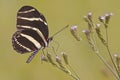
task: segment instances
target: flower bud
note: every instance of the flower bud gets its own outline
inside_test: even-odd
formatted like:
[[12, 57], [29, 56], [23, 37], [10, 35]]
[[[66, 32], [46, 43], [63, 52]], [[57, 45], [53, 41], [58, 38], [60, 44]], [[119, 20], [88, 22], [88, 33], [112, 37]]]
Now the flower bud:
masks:
[[68, 56], [64, 53], [66, 52], [61, 52], [62, 55], [65, 63], [66, 64], [68, 65], [69, 64], [68, 61]]
[[79, 41], [83, 39], [78, 35], [77, 30], [77, 26], [72, 26], [70, 30], [72, 35], [73, 35], [76, 40]]

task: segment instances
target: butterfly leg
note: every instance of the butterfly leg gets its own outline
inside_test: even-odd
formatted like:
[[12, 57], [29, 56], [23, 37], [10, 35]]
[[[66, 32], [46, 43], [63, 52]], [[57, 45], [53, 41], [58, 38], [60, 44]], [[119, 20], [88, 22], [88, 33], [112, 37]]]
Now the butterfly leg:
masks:
[[[55, 44], [51, 45], [51, 43], [49, 47], [52, 48], [52, 49], [55, 53], [55, 50], [57, 52], [60, 46], [60, 45], [57, 41], [53, 40], [51, 41]], [[54, 48], [54, 46], [55, 46], [55, 47]]]
[[37, 50], [33, 52], [28, 58], [26, 62], [26, 63], [30, 63], [35, 56], [38, 52], [40, 50]]

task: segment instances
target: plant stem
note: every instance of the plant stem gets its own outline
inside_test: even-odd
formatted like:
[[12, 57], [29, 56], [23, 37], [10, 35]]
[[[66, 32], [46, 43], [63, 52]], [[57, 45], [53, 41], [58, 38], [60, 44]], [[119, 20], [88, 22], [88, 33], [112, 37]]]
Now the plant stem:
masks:
[[79, 80], [81, 79], [77, 76], [75, 75], [77, 74], [73, 75], [72, 73], [68, 68], [64, 68], [64, 69], [58, 66], [56, 66], [56, 67], [64, 72], [70, 76], [75, 80]]
[[109, 47], [107, 47], [107, 50], [108, 52], [113, 65], [117, 73], [119, 79], [117, 80], [120, 80], [120, 75], [114, 62], [112, 56], [110, 52]]
[[113, 74], [116, 78], [118, 80], [119, 80], [119, 78], [117, 74], [116, 73], [112, 68], [107, 62], [99, 53], [100, 52], [96, 52], [96, 54], [99, 58], [106, 66]]
[[[119, 78], [120, 78], [120, 75], [118, 70], [112, 57], [111, 52], [110, 53], [108, 42], [109, 44], [108, 39], [108, 34], [107, 27], [105, 27], [106, 31], [106, 38], [107, 46], [106, 47], [110, 58], [115, 69], [117, 73]], [[106, 24], [105, 26], [107, 26]]]
[[[94, 40], [95, 45], [96, 47], [96, 51], [95, 52], [96, 54], [99, 58], [105, 65], [112, 73], [116, 78], [118, 80], [119, 80], [119, 77], [109, 64], [107, 62], [101, 54], [99, 54], [99, 51], [96, 45], [96, 44], [95, 40]], [[93, 37], [93, 39], [96, 39], [94, 37], [95, 36], [91, 36]]]
[[[113, 65], [114, 65], [117, 72], [117, 75], [116, 73], [113, 69], [107, 62], [103, 57], [103, 56], [99, 54], [99, 51], [96, 45], [96, 43], [93, 33], [92, 36], [95, 46], [96, 50], [95, 52], [96, 54], [99, 58], [106, 66], [112, 73], [116, 78], [118, 80], [119, 80], [118, 70], [117, 69], [115, 65], [109, 50], [108, 46], [109, 45], [106, 46], [108, 51], [110, 55], [110, 57], [112, 61]], [[107, 45], [108, 43], [108, 38], [107, 29], [106, 30], [106, 37]], [[96, 26], [94, 24], [91, 25]], [[107, 25], [105, 25], [106, 27], [107, 28]]]
[[80, 80], [80, 78], [70, 65], [68, 63], [68, 65], [70, 69], [76, 76], [78, 80]]

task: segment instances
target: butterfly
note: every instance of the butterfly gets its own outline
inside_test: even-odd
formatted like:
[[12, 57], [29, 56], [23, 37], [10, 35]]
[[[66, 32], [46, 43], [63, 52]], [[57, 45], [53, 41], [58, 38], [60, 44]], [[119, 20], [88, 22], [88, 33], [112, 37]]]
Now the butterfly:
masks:
[[[26, 62], [26, 63], [30, 63], [33, 58], [38, 52], [40, 50], [46, 48], [44, 47], [48, 47], [49, 43], [53, 38], [53, 36], [51, 37], [49, 37], [49, 33], [48, 26], [47, 22], [43, 14], [38, 11], [38, 10], [31, 6], [24, 6], [20, 8], [17, 13], [17, 25], [16, 23], [17, 31], [13, 34], [12, 39], [12, 43], [13, 49], [19, 53], [24, 54], [29, 52], [33, 52], [32, 53], [28, 58]], [[55, 35], [60, 32], [64, 29], [68, 27], [68, 25], [66, 26], [56, 33], [55, 34]]]

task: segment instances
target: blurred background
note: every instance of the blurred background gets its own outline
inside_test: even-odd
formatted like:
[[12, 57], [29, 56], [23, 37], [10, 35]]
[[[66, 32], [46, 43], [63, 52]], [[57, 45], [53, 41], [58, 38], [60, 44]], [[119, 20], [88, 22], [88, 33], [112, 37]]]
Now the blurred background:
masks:
[[[68, 24], [71, 26], [74, 25], [78, 25], [79, 32], [81, 36], [86, 44], [85, 46], [83, 42], [77, 42], [73, 37], [70, 32], [70, 28], [67, 29], [62, 32], [54, 37], [54, 40], [58, 42], [60, 44], [58, 52], [59, 55], [61, 51], [65, 51], [69, 58], [70, 63], [73, 68], [77, 73], [80, 76], [81, 80], [114, 80], [115, 78], [111, 73], [99, 59], [89, 47], [86, 38], [85, 40], [85, 35], [81, 32], [82, 30], [87, 28], [87, 24], [84, 22], [83, 17], [84, 16], [88, 14], [88, 12], [92, 12], [96, 23], [98, 20], [97, 21], [98, 16], [103, 15], [106, 13], [110, 13], [111, 12], [114, 14], [111, 19], [110, 22], [109, 29], [108, 27], [109, 41], [110, 49], [113, 54], [116, 53], [120, 53], [120, 47], [119, 43], [120, 39], [119, 35], [120, 31], [120, 4], [120, 0], [0, 0], [0, 28], [1, 26], [0, 33], [0, 80], [73, 80], [72, 78], [50, 64], [48, 63], [41, 63], [40, 58], [40, 53], [43, 51], [39, 51], [39, 53], [33, 60], [30, 64], [26, 64], [25, 62], [30, 54], [31, 53], [27, 53], [23, 55], [22, 55], [14, 51], [12, 46], [11, 39], [12, 35], [16, 30], [16, 18], [17, 12], [21, 7], [25, 5], [29, 5], [34, 7], [39, 11], [44, 14], [48, 23], [49, 29], [49, 35], [53, 34]], [[109, 58], [105, 47], [98, 40], [98, 46], [102, 55], [106, 56], [105, 57], [108, 61], [109, 63]]]

